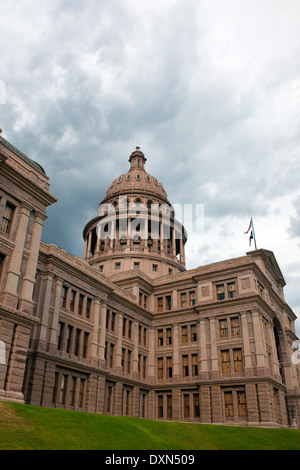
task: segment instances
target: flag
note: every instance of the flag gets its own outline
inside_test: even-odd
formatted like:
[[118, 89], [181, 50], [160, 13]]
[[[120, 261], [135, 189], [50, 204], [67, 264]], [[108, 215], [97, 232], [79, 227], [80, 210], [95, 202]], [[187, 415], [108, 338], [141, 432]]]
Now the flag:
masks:
[[250, 234], [249, 241], [249, 246], [251, 246], [251, 241], [254, 237], [253, 236], [253, 232], [252, 229]]
[[[249, 230], [252, 228], [253, 228], [252, 218], [251, 216], [249, 227], [247, 231], [245, 232], [244, 233], [244, 234], [248, 234]], [[253, 236], [252, 237], [253, 239]]]

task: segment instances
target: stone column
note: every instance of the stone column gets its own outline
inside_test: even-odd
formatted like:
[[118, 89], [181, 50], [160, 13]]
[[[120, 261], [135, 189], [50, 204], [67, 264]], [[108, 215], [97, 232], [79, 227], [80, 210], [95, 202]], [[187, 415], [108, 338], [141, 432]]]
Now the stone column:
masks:
[[90, 258], [91, 247], [92, 239], [92, 232], [91, 230], [88, 234], [88, 244], [87, 255], [87, 259]]
[[174, 378], [177, 377], [177, 380], [180, 376], [180, 366], [179, 347], [179, 326], [174, 324], [173, 329], [173, 374], [172, 374]]
[[117, 335], [116, 354], [116, 360], [115, 365], [116, 369], [117, 369], [121, 370], [122, 366], [122, 340], [123, 320], [123, 314], [119, 313], [117, 313], [116, 317], [117, 331]]
[[242, 330], [243, 340], [244, 360], [245, 362], [244, 364], [245, 376], [253, 376], [254, 372], [252, 362], [251, 352], [250, 348], [249, 333], [248, 327], [247, 312], [242, 312], [241, 315]]
[[155, 333], [156, 333], [155, 329], [149, 328], [149, 348], [148, 367], [148, 377], [153, 383], [153, 379], [154, 381], [156, 375], [155, 358], [154, 352], [155, 348]]
[[217, 378], [219, 378], [219, 365], [217, 349], [216, 342], [216, 319], [211, 317], [210, 322], [210, 334], [211, 354], [211, 377], [212, 379]]
[[59, 313], [61, 302], [62, 289], [63, 281], [61, 278], [57, 277], [56, 279], [55, 290], [55, 294], [53, 314], [50, 329], [49, 347], [48, 348], [50, 352], [56, 352], [57, 350], [57, 336], [59, 317]]
[[134, 321], [133, 324], [133, 338], [134, 342], [133, 355], [133, 365], [132, 367], [133, 377], [138, 377], [139, 374], [138, 369], [138, 355], [139, 347], [138, 349], [139, 330], [138, 332], [139, 327], [139, 323], [136, 321]]
[[106, 332], [106, 324], [107, 310], [107, 306], [106, 302], [102, 301], [101, 304], [100, 326], [99, 350], [99, 358], [103, 365], [105, 364], [105, 352]]
[[15, 240], [15, 245], [12, 253], [10, 262], [7, 274], [7, 278], [5, 287], [3, 295], [3, 303], [12, 308], [16, 308], [18, 303], [18, 296], [17, 291], [19, 279], [21, 272], [21, 266], [28, 225], [30, 214], [30, 208], [26, 204], [22, 204], [20, 211], [20, 215], [17, 232]]
[[99, 336], [99, 332], [100, 310], [100, 300], [99, 298], [95, 298], [93, 304], [93, 328], [91, 336], [91, 346], [90, 357], [91, 363], [95, 365], [96, 366], [98, 365], [99, 347], [99, 342], [98, 340]]
[[266, 366], [266, 355], [264, 339], [263, 334], [262, 321], [260, 315], [258, 311], [254, 311], [252, 312], [254, 332], [255, 342], [256, 355], [257, 367], [257, 375], [265, 375], [267, 367]]
[[46, 351], [48, 340], [48, 323], [51, 295], [52, 286], [53, 278], [52, 274], [47, 273], [47, 274], [41, 276], [40, 301], [38, 304], [37, 313], [40, 319], [39, 336], [38, 340], [39, 344], [39, 348]]
[[207, 352], [207, 348], [206, 343], [207, 345], [206, 330], [206, 318], [201, 318], [199, 324], [199, 352], [200, 372], [200, 376], [202, 380], [206, 380], [209, 378], [208, 363]]
[[84, 255], [84, 259], [86, 260], [88, 256], [87, 257], [88, 249], [88, 235], [85, 239], [85, 244]]
[[32, 298], [34, 285], [35, 285], [35, 279], [38, 257], [43, 226], [45, 216], [40, 214], [36, 214], [33, 229], [31, 240], [30, 252], [26, 267], [26, 271], [24, 276], [22, 290], [21, 294], [20, 309], [28, 313], [32, 314], [33, 312]]

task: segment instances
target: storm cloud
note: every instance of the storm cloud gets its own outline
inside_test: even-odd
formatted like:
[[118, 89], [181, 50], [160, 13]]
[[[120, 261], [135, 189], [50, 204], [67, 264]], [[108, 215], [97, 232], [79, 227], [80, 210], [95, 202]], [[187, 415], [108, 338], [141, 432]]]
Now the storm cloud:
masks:
[[0, 126], [3, 130], [3, 136], [44, 167], [50, 178], [52, 192], [59, 200], [49, 211], [43, 234], [44, 241], [56, 244], [75, 255], [83, 256], [82, 229], [94, 215], [110, 182], [128, 169], [128, 158], [139, 138], [147, 160], [146, 169], [163, 183], [172, 204], [204, 204], [204, 237], [193, 233], [187, 244], [187, 267], [192, 268], [198, 265], [242, 255], [249, 249], [248, 237], [244, 235], [252, 215], [254, 219], [258, 246], [274, 251], [287, 282], [286, 299], [296, 313], [300, 314], [299, 274], [300, 244], [300, 160], [299, 156], [300, 52], [299, 23], [300, 5], [298, 1], [194, 0], [137, 1], [133, 0], [86, 1], [68, 0], [2, 0], [0, 22], [1, 50], [0, 79], [5, 85], [5, 103], [0, 104]]

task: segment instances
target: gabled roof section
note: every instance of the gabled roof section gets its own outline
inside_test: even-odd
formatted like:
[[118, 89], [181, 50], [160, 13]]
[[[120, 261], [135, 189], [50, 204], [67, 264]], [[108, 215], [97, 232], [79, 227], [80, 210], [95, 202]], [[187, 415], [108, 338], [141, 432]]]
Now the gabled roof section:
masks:
[[41, 165], [31, 159], [21, 151], [14, 146], [8, 141], [1, 136], [0, 138], [1, 142], [13, 151], [23, 158], [29, 163], [44, 174], [46, 174], [45, 171]]
[[248, 252], [246, 254], [254, 258], [256, 258], [261, 257], [266, 269], [269, 270], [267, 271], [272, 270], [273, 272], [277, 277], [278, 281], [282, 286], [282, 287], [286, 285], [286, 283], [283, 275], [280, 269], [274, 254], [272, 251], [265, 249], [258, 249], [260, 250], [256, 250]]

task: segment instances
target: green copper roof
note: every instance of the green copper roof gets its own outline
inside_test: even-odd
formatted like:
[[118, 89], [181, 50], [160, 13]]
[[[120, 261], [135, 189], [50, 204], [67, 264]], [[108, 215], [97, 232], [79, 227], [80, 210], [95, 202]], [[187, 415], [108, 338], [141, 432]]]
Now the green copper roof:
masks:
[[18, 149], [5, 139], [2, 137], [1, 136], [0, 140], [8, 147], [22, 157], [29, 163], [43, 173], [46, 174], [45, 171], [41, 165], [31, 159]]

